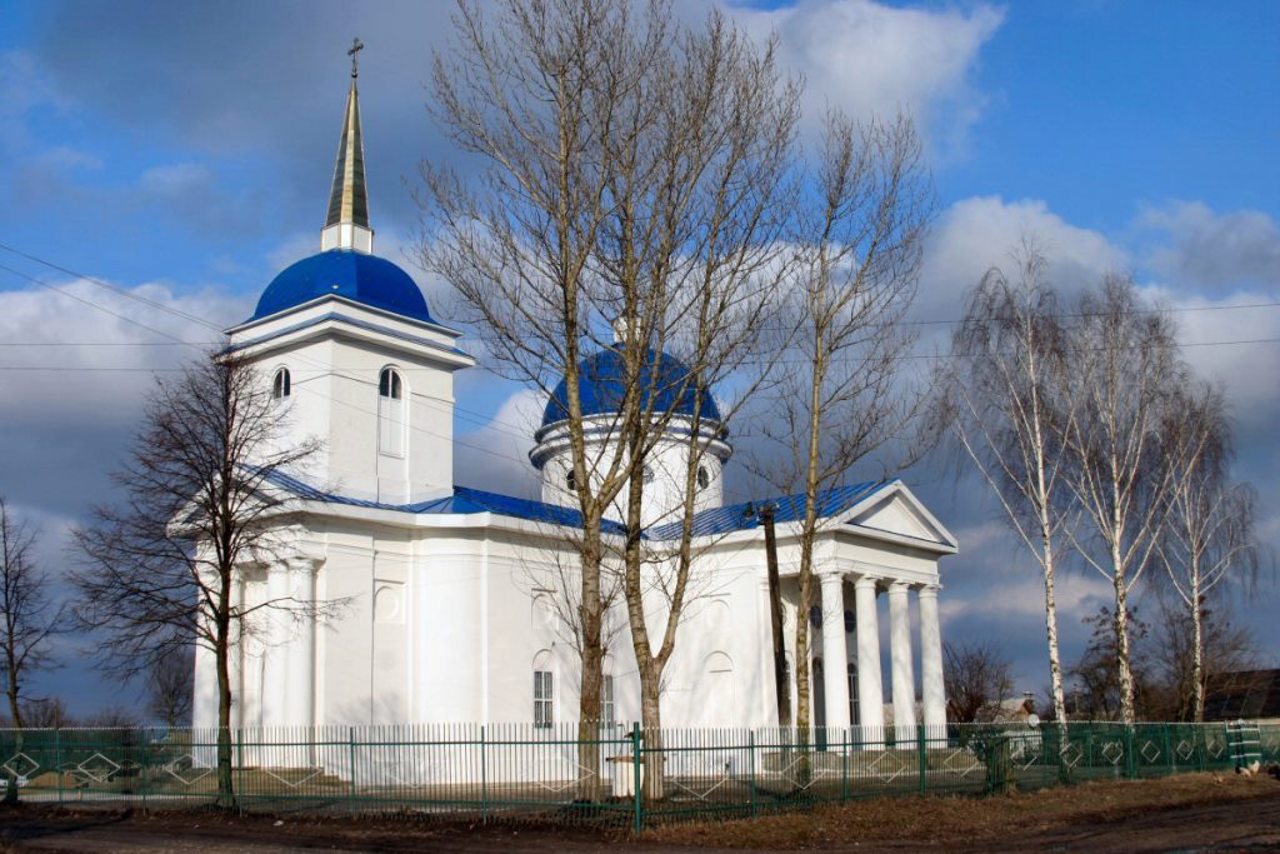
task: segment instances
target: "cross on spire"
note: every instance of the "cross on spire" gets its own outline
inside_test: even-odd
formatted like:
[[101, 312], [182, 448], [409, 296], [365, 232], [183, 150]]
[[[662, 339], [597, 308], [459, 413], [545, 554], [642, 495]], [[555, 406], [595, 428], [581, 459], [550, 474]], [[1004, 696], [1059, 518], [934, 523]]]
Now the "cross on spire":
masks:
[[357, 36], [353, 41], [352, 47], [347, 52], [352, 59], [352, 68], [351, 75], [353, 79], [358, 77], [358, 54], [364, 47], [364, 45]]

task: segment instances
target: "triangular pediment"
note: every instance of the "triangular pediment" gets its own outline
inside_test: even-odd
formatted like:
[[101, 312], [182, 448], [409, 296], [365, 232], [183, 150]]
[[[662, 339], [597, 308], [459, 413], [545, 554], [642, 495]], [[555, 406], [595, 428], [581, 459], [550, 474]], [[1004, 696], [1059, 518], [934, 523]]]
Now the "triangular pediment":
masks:
[[851, 509], [844, 523], [872, 532], [912, 541], [935, 544], [948, 550], [955, 550], [957, 545], [953, 536], [904, 485], [897, 483], [888, 490], [878, 493]]

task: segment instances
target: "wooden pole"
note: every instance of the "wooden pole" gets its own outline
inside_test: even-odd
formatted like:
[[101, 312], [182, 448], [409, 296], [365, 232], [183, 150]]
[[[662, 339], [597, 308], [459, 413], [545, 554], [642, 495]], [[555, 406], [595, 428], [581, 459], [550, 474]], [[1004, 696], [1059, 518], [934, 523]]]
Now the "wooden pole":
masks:
[[790, 691], [783, 630], [782, 609], [775, 528], [775, 507], [771, 504], [764, 504], [759, 511], [761, 522], [765, 532], [765, 538], [774, 662], [778, 717], [778, 725], [783, 728], [792, 726]]

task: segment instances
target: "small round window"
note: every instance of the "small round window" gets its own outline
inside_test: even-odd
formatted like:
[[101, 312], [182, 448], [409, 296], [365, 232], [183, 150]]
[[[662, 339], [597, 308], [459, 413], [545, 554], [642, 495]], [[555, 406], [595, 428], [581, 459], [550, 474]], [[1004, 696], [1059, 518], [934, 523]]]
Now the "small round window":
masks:
[[276, 371], [274, 376], [272, 388], [272, 398], [278, 400], [286, 398], [291, 395], [291, 377], [288, 368], [281, 368]]

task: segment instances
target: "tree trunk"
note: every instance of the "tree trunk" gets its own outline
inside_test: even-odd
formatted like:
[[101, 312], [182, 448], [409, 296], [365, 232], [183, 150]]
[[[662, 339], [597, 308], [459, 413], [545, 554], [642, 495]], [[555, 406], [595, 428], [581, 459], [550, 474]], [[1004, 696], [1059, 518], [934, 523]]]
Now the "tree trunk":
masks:
[[1058, 617], [1056, 605], [1056, 569], [1051, 537], [1045, 533], [1043, 541], [1043, 561], [1046, 615], [1046, 627], [1051, 681], [1055, 718], [1061, 726], [1065, 726], [1067, 719], [1063, 675], [1060, 652], [1058, 629]]
[[229, 640], [230, 618], [222, 615], [218, 620], [216, 629], [217, 635], [215, 643], [218, 686], [217, 781], [217, 802], [219, 807], [229, 809], [235, 806], [232, 766], [231, 715], [232, 705], [232, 693], [230, 681], [229, 663], [230, 645]]
[[1134, 688], [1131, 665], [1131, 652], [1128, 625], [1126, 576], [1116, 559], [1115, 592], [1116, 607], [1114, 620], [1117, 655], [1117, 670], [1120, 699], [1121, 721], [1129, 726], [1136, 722]]
[[578, 726], [579, 760], [582, 776], [578, 785], [578, 798], [592, 803], [600, 798], [600, 751], [603, 671], [602, 614], [600, 583], [601, 558], [597, 537], [595, 543], [586, 543], [582, 556], [582, 579], [580, 624], [582, 629], [581, 648], [581, 672]]
[[[21, 754], [24, 746], [22, 732], [24, 726], [18, 701], [19, 691], [17, 669], [11, 657], [9, 662], [8, 673], [8, 697], [13, 725], [16, 730], [14, 750], [15, 754]], [[19, 799], [18, 795], [17, 774], [13, 771], [6, 768], [5, 779], [5, 792], [3, 800], [5, 804], [16, 804]]]
[[661, 800], [665, 794], [664, 790], [663, 767], [664, 762], [660, 699], [660, 680], [656, 667], [651, 661], [648, 666], [642, 669], [642, 716], [644, 759], [643, 763], [644, 779], [644, 792], [646, 800]]
[[1205, 692], [1204, 653], [1202, 597], [1198, 575], [1192, 585], [1193, 657], [1193, 719], [1195, 723], [1204, 723]]

